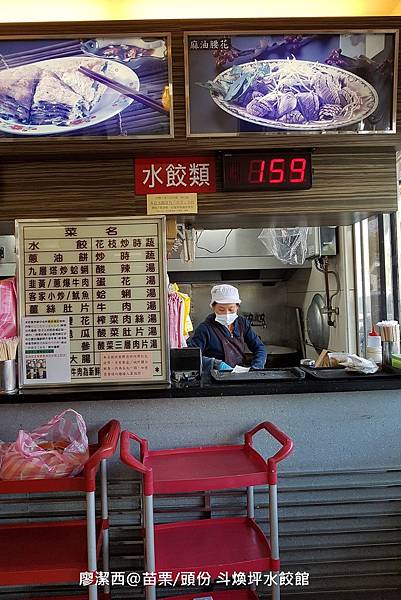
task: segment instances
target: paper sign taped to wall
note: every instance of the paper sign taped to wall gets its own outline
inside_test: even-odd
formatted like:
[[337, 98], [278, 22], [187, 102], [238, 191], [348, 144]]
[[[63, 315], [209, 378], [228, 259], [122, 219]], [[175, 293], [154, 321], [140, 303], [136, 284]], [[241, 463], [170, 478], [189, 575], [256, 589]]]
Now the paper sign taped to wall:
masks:
[[101, 380], [117, 380], [124, 379], [147, 378], [151, 377], [153, 369], [152, 357], [152, 353], [147, 351], [132, 352], [101, 352]]
[[166, 194], [147, 194], [147, 215], [168, 214], [195, 214], [198, 212], [197, 197], [197, 193], [189, 193], [173, 194], [170, 193]]
[[42, 383], [67, 383], [71, 382], [70, 359], [70, 328], [68, 316], [39, 316], [35, 317], [24, 317], [22, 324], [22, 331], [24, 343], [22, 353], [22, 375], [21, 379], [24, 384], [40, 385]]

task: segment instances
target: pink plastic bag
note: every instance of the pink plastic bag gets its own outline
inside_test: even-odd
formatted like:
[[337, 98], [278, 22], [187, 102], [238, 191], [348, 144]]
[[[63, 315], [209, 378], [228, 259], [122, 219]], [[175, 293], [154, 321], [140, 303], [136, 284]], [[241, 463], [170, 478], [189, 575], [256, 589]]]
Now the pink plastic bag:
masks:
[[[10, 443], [0, 442], [0, 479], [7, 480], [40, 479], [57, 478], [78, 475], [89, 457], [88, 442], [85, 423], [81, 415], [72, 409], [68, 409], [59, 415], [54, 417], [51, 421], [30, 433], [20, 430], [16, 442]], [[61, 449], [47, 449], [43, 448], [55, 445]]]
[[16, 292], [15, 277], [0, 281], [0, 338], [9, 338], [17, 336], [17, 307]]

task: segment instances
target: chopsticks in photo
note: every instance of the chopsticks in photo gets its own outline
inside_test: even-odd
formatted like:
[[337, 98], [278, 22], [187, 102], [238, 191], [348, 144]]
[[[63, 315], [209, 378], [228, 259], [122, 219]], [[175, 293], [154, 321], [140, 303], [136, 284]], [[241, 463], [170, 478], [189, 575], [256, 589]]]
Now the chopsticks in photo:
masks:
[[85, 67], [81, 66], [78, 70], [87, 76], [122, 94], [135, 100], [163, 114], [167, 114], [169, 111], [163, 107], [161, 103], [147, 96], [134, 92], [131, 88], [120, 83], [94, 71]]

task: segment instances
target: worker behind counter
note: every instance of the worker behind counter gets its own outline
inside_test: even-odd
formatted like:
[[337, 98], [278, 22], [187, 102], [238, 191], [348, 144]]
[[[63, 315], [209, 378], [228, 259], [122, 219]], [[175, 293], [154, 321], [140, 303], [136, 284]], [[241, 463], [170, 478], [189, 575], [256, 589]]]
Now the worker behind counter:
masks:
[[237, 365], [243, 365], [246, 345], [253, 354], [251, 368], [262, 369], [265, 365], [267, 354], [264, 344], [252, 328], [249, 320], [238, 314], [239, 307], [241, 303], [237, 287], [225, 284], [213, 286], [211, 293], [211, 301], [210, 306], [213, 311], [196, 329], [193, 335], [188, 341], [188, 346], [199, 347], [202, 352], [202, 365], [205, 370], [217, 369], [220, 371], [231, 370]]

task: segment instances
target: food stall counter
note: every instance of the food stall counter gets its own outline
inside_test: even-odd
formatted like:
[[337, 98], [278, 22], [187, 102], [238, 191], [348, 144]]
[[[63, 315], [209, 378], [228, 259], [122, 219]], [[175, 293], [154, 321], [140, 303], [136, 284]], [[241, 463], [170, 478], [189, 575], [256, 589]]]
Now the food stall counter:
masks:
[[33, 389], [22, 389], [12, 394], [0, 393], [0, 404], [40, 403], [84, 401], [92, 402], [108, 400], [116, 401], [121, 400], [133, 401], [142, 399], [199, 398], [237, 396], [259, 396], [339, 393], [348, 392], [368, 392], [390, 390], [401, 390], [401, 377], [397, 375], [377, 378], [366, 376], [365, 378], [351, 377], [346, 380], [321, 380], [308, 377], [295, 381], [275, 381], [228, 383], [217, 383], [208, 375], [204, 375], [200, 381], [181, 383], [174, 383], [168, 386], [140, 385], [115, 385], [92, 388], [88, 387]]

